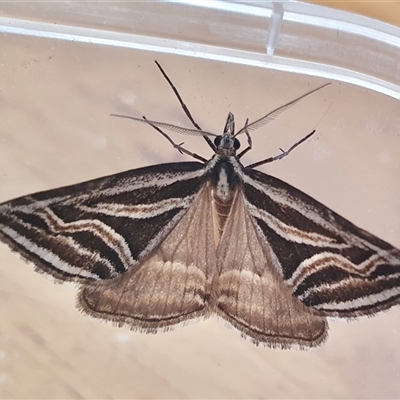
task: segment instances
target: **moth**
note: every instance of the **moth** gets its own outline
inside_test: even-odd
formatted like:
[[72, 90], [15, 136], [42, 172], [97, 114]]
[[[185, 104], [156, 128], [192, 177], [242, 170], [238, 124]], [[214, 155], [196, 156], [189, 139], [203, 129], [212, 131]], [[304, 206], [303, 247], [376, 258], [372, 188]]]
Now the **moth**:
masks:
[[[283, 158], [312, 135], [313, 131], [285, 152], [245, 167], [239, 161], [252, 147], [250, 131], [266, 124], [288, 108], [320, 88], [314, 90], [273, 111], [235, 132], [234, 115], [229, 113], [222, 136], [202, 130], [194, 120], [172, 82], [157, 62], [157, 64], [195, 128], [190, 129], [140, 118], [122, 116], [150, 125], [166, 137], [176, 149], [194, 157], [197, 161], [153, 165], [77, 184], [20, 197], [0, 204], [0, 239], [25, 259], [33, 263], [37, 271], [46, 273], [61, 281], [73, 281], [80, 284], [78, 299], [79, 308], [90, 315], [136, 330], [151, 333], [170, 329], [189, 320], [219, 316], [257, 344], [283, 348], [295, 347], [306, 348], [319, 345], [326, 339], [328, 327], [326, 317], [350, 318], [373, 314], [400, 303], [400, 250], [356, 226], [309, 196], [279, 179], [259, 171], [255, 167]], [[172, 141], [166, 130], [203, 136], [214, 152], [211, 159], [207, 160]], [[240, 133], [247, 137], [248, 147], [238, 154]]]

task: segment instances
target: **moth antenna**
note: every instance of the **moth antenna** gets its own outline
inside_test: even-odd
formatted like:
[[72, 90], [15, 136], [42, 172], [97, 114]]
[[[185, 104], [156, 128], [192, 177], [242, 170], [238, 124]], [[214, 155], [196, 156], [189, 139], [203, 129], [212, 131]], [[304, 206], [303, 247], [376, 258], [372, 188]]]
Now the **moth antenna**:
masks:
[[208, 161], [208, 160], [195, 153], [191, 152], [183, 147], [182, 146], [184, 143], [177, 144], [171, 139], [169, 135], [164, 132], [156, 125], [152, 123], [152, 121], [147, 120], [145, 116], [143, 116], [143, 119], [151, 126], [162, 135], [171, 143], [174, 148], [178, 150], [181, 154], [186, 154], [205, 163]]
[[[170, 86], [178, 100], [184, 112], [195, 128], [196, 128], [201, 131], [203, 131], [201, 127], [197, 123], [194, 119], [190, 112], [190, 111], [184, 102], [177, 89], [159, 63], [155, 60], [155, 62], [160, 71]], [[215, 151], [215, 147], [213, 142], [206, 136], [203, 136], [209, 146]]]
[[245, 132], [245, 130], [254, 130], [259, 128], [265, 125], [274, 120], [282, 113], [306, 97], [316, 92], [321, 90], [332, 83], [327, 83], [302, 95], [286, 104], [275, 109], [264, 116], [249, 124], [237, 132], [236, 136], [240, 134]]
[[186, 128], [176, 125], [155, 121], [150, 120], [141, 118], [118, 114], [110, 114], [110, 116], [115, 117], [130, 119], [138, 122], [155, 125], [159, 127], [173, 131], [181, 134], [185, 134], [195, 136], [201, 136], [205, 137], [210, 136], [216, 137], [219, 136], [213, 133], [201, 130]]

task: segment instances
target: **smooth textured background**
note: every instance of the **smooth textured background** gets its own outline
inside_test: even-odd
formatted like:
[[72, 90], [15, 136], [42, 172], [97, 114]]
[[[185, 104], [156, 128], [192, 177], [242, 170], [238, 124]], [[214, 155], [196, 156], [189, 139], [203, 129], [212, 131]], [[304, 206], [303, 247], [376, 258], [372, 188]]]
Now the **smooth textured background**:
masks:
[[398, 26], [400, 25], [400, 2], [395, 0], [394, 1], [378, 0], [349, 1], [332, 1], [328, 0], [324, 1], [317, 1], [309, 0], [308, 3], [318, 4], [324, 6], [334, 8], [359, 14]]
[[[221, 322], [212, 319], [187, 326], [165, 334], [145, 335], [114, 327], [83, 315], [74, 307], [76, 288], [74, 284], [54, 285], [50, 279], [38, 274], [5, 246], [0, 244], [0, 398], [398, 398], [400, 394], [400, 310], [396, 308], [372, 318], [364, 318], [350, 323], [331, 321], [330, 337], [324, 346], [307, 352], [296, 350], [284, 351], [255, 346]], [[2, 42], [0, 84], [1, 118], [0, 129], [0, 202], [35, 191], [48, 189], [150, 164], [188, 159], [181, 156], [152, 130], [128, 121], [108, 117], [113, 112], [145, 116], [162, 121], [188, 124], [168, 87], [153, 63], [154, 54], [128, 50], [38, 39], [27, 47], [24, 37], [8, 37]], [[319, 133], [283, 161], [259, 169], [287, 181], [374, 234], [400, 247], [399, 196], [400, 161], [399, 106], [397, 101], [364, 89], [336, 83], [293, 107], [272, 124], [253, 135], [254, 149], [244, 161], [245, 165], [277, 153], [279, 147], [286, 148], [316, 127]], [[199, 123], [206, 129], [218, 132], [223, 128], [228, 111], [235, 112], [239, 126], [248, 116], [251, 120], [323, 83], [321, 79], [207, 61], [162, 55], [158, 58], [180, 91]], [[211, 151], [197, 138], [176, 136], [176, 140], [208, 157]], [[397, 3], [378, 3], [378, 11], [385, 7], [398, 7]], [[351, 3], [360, 9], [367, 4]]]

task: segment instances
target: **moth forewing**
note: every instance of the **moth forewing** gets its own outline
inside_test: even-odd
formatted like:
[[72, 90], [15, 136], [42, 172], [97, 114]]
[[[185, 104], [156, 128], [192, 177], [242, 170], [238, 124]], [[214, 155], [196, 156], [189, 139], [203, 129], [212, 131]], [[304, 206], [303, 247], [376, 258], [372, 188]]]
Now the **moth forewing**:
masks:
[[190, 205], [193, 197], [202, 186], [203, 165], [197, 163], [181, 163], [147, 167], [109, 176], [78, 184], [25, 196], [0, 205], [0, 238], [14, 250], [33, 263], [39, 269], [61, 280], [70, 280], [84, 283], [90, 280], [100, 280], [113, 278], [126, 271], [157, 245], [172, 227], [180, 213]]
[[243, 178], [245, 182], [243, 187], [249, 211], [263, 236], [263, 241], [270, 245], [278, 259], [282, 276], [297, 298], [317, 313], [321, 315], [337, 317], [354, 317], [375, 313], [400, 302], [400, 250], [361, 229], [304, 193], [280, 180], [254, 170], [247, 170]]

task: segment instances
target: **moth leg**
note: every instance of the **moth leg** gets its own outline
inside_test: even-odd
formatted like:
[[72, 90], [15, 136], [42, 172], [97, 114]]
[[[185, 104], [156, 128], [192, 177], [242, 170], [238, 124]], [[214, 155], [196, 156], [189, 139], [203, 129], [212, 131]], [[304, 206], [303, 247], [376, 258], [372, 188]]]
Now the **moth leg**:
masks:
[[[192, 116], [188, 108], [183, 101], [178, 91], [170, 79], [161, 66], [156, 60], [155, 62], [156, 64], [162, 74], [172, 89], [186, 115], [193, 125], [196, 128], [201, 131], [202, 131], [202, 129], [197, 123]], [[209, 146], [215, 151], [215, 146], [213, 142], [206, 136], [203, 136]]]
[[239, 159], [245, 155], [246, 153], [252, 149], [252, 139], [249, 133], [247, 128], [249, 119], [247, 117], [244, 128], [244, 133], [246, 134], [248, 142], [248, 147], [238, 154], [237, 157]]
[[312, 136], [316, 131], [314, 130], [306, 136], [304, 138], [297, 142], [293, 145], [286, 151], [282, 149], [280, 149], [282, 153], [276, 156], [268, 158], [252, 164], [248, 165], [247, 168], [253, 168], [261, 165], [279, 160], [287, 156], [298, 146], [304, 142]]
[[207, 164], [208, 160], [199, 155], [195, 153], [191, 152], [183, 147], [181, 146], [185, 143], [177, 144], [170, 138], [170, 136], [160, 129], [160, 128], [153, 124], [143, 116], [143, 119], [151, 126], [161, 134], [171, 143], [174, 148], [178, 150], [181, 154], [186, 154]]

